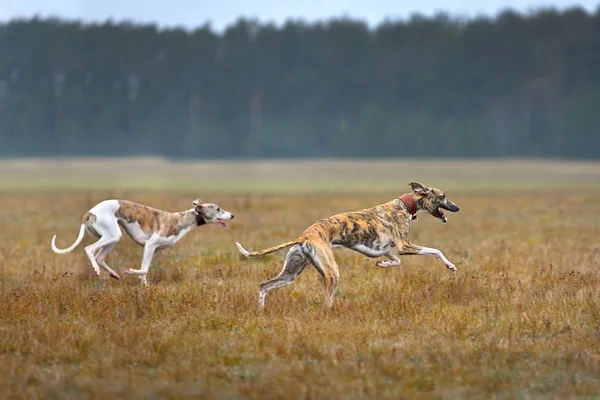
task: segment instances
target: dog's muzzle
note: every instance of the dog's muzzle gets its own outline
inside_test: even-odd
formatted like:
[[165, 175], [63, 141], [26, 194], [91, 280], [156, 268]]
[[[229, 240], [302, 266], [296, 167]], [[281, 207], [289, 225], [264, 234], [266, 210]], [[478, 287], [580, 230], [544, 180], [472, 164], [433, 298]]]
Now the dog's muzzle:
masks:
[[461, 209], [454, 203], [455, 202], [447, 201], [447, 206], [446, 204], [441, 207], [451, 212], [457, 212]]
[[440, 219], [443, 223], [447, 223], [448, 221], [445, 215], [442, 211], [442, 209], [444, 209], [451, 212], [455, 212], [459, 211], [459, 207], [454, 203], [450, 201], [447, 201], [446, 204], [443, 204], [439, 206], [437, 210], [433, 213], [433, 215]]

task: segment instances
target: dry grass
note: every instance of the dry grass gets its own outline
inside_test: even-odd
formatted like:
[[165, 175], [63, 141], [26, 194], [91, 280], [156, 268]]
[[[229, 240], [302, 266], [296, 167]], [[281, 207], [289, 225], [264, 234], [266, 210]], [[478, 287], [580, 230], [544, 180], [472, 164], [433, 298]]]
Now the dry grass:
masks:
[[[573, 189], [447, 190], [449, 197], [462, 207], [446, 226], [423, 215], [413, 229], [413, 243], [440, 248], [459, 269], [454, 275], [433, 257], [404, 257], [402, 266], [383, 270], [350, 250], [335, 250], [341, 270], [340, 288], [331, 311], [323, 309], [324, 289], [319, 275], [309, 267], [294, 285], [269, 294], [264, 312], [257, 310], [257, 284], [278, 274], [286, 251], [258, 260], [241, 259], [233, 242], [237, 240], [250, 249], [266, 247], [294, 237], [316, 219], [335, 213], [375, 205], [399, 195], [405, 188], [403, 183], [397, 191], [262, 194], [258, 192], [203, 191], [202, 196], [237, 214], [227, 229], [207, 225], [189, 234], [175, 248], [161, 255], [151, 267], [149, 289], [140, 288], [134, 276], [115, 283], [104, 274], [96, 280], [80, 246], [72, 254], [56, 255], [49, 249], [50, 238], [56, 232], [60, 248], [74, 241], [82, 213], [105, 197], [125, 197], [170, 210], [186, 209], [198, 194], [188, 191], [115, 190], [111, 191], [4, 191], [0, 193], [0, 392], [3, 398], [283, 398], [287, 399], [448, 398], [597, 398], [600, 393], [600, 190], [591, 186]], [[126, 237], [109, 256], [108, 263], [118, 271], [140, 265], [141, 249]]]

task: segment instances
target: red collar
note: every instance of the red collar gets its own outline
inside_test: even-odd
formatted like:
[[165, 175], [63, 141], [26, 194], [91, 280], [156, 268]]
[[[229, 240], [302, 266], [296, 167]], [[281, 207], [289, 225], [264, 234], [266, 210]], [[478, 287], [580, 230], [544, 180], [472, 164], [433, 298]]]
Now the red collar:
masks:
[[417, 205], [415, 201], [410, 194], [406, 193], [402, 195], [398, 198], [406, 205], [408, 211], [411, 215], [413, 219], [415, 219], [417, 211]]

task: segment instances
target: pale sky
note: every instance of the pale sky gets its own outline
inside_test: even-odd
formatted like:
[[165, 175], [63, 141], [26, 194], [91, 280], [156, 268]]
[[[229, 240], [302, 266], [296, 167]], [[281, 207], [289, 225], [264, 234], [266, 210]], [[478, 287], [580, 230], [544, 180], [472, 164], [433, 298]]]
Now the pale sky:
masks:
[[306, 0], [299, 1], [273, 0], [88, 0], [0, 0], [0, 21], [6, 21], [18, 17], [30, 17], [37, 14], [42, 17], [53, 16], [86, 21], [102, 22], [110, 18], [117, 22], [127, 19], [136, 22], [151, 22], [163, 27], [181, 26], [187, 28], [195, 28], [210, 20], [214, 29], [219, 32], [225, 27], [233, 23], [240, 16], [255, 18], [262, 22], [274, 22], [278, 25], [290, 18], [301, 18], [309, 22], [343, 16], [362, 19], [374, 27], [387, 17], [392, 19], [409, 17], [414, 11], [429, 16], [438, 11], [445, 11], [453, 15], [470, 17], [482, 14], [493, 16], [500, 10], [510, 7], [515, 10], [525, 12], [545, 6], [552, 6], [561, 9], [575, 5], [579, 5], [590, 11], [595, 11], [599, 2], [586, 0], [578, 2], [563, 0], [456, 0], [452, 1], [434, 0], [405, 1], [397, 0]]

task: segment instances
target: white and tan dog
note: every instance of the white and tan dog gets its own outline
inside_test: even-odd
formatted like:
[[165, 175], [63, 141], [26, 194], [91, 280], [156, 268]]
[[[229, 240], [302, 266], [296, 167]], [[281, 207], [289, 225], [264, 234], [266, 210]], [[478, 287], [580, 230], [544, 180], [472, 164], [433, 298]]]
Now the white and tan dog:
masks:
[[88, 211], [83, 218], [78, 237], [74, 244], [66, 249], [60, 249], [55, 246], [56, 235], [52, 237], [51, 246], [54, 252], [61, 254], [71, 252], [80, 244], [86, 231], [98, 241], [84, 248], [96, 275], [100, 275], [100, 265], [109, 273], [112, 278], [120, 279], [119, 275], [106, 264], [106, 257], [118, 242], [122, 235], [119, 225], [138, 244], [144, 247], [142, 262], [140, 270], [126, 269], [125, 274], [138, 275], [141, 282], [147, 286], [146, 276], [153, 258], [160, 250], [174, 246], [177, 242], [193, 229], [198, 226], [213, 223], [226, 227], [225, 220], [233, 219], [234, 215], [211, 203], [203, 203], [198, 199], [192, 202], [194, 207], [188, 210], [174, 213], [156, 209], [130, 201], [113, 199], [102, 201]]

